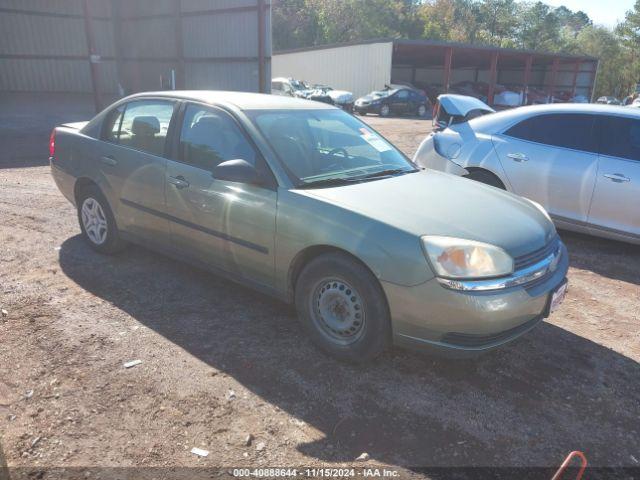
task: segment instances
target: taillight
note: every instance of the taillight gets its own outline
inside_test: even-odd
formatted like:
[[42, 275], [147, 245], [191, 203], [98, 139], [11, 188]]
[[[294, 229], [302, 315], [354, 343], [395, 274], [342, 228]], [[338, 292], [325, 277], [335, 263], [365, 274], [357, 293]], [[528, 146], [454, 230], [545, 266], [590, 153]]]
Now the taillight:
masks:
[[54, 159], [55, 155], [55, 137], [56, 131], [57, 130], [53, 129], [50, 135], [49, 146], [49, 157]]

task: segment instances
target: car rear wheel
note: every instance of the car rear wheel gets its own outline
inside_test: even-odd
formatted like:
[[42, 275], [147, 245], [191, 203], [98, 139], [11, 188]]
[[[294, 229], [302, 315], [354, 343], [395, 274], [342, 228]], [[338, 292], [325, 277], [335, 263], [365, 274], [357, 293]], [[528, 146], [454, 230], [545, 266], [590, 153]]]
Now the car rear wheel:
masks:
[[113, 214], [106, 198], [97, 186], [89, 186], [82, 190], [77, 198], [78, 217], [83, 237], [94, 250], [101, 253], [110, 254], [115, 253], [123, 249], [126, 244], [120, 237], [116, 223]]
[[385, 104], [380, 107], [380, 116], [384, 117], [388, 117], [390, 113], [390, 109], [388, 105]]
[[389, 346], [391, 339], [390, 317], [384, 294], [377, 280], [366, 267], [348, 256], [340, 253], [331, 253], [317, 257], [307, 264], [298, 277], [295, 290], [295, 301], [299, 319], [314, 343], [324, 351], [341, 360], [359, 363], [370, 361], [379, 355]]
[[426, 105], [422, 104], [420, 106], [419, 104], [417, 111], [417, 115], [420, 117], [425, 117], [427, 113], [427, 109]]
[[504, 190], [506, 190], [505, 186], [501, 180], [497, 176], [490, 172], [486, 170], [472, 170], [465, 178], [476, 181]]

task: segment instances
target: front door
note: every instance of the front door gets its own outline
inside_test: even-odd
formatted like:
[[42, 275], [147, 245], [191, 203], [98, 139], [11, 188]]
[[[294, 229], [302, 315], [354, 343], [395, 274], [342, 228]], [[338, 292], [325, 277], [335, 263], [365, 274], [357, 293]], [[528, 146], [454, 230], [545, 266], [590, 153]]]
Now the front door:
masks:
[[194, 104], [187, 104], [183, 114], [175, 159], [168, 161], [166, 175], [167, 210], [174, 247], [196, 260], [251, 281], [268, 286], [273, 283], [274, 267], [275, 227], [277, 196], [275, 189], [252, 185], [219, 180], [213, 177], [213, 169], [221, 162], [234, 159], [242, 159], [254, 165], [264, 161], [258, 153], [242, 128], [228, 113], [216, 108]]
[[579, 114], [547, 114], [528, 118], [511, 127], [501, 135], [494, 136], [493, 143], [513, 192], [536, 201], [559, 220], [580, 223], [586, 222], [595, 182], [598, 163], [597, 138], [594, 133], [595, 119], [593, 115]]
[[597, 229], [640, 237], [640, 171], [640, 120], [635, 118], [606, 116], [602, 118], [602, 141], [597, 180], [589, 216], [589, 223]]
[[400, 114], [405, 113], [407, 110], [409, 102], [409, 91], [405, 89], [402, 89], [393, 94], [390, 99], [391, 110], [395, 113]]

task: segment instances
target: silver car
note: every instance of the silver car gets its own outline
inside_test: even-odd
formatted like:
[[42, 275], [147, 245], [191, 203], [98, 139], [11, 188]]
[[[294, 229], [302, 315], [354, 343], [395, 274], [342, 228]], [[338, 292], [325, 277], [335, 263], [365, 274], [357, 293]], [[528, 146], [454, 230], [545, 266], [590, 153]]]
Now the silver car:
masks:
[[537, 202], [547, 210], [558, 227], [633, 243], [640, 243], [640, 122], [640, 112], [627, 108], [603, 105], [558, 104], [524, 107], [483, 116], [469, 121], [450, 125], [446, 128], [427, 137], [416, 152], [414, 160], [419, 165], [476, 180], [517, 194]]
[[99, 253], [114, 253], [130, 242], [139, 243], [210, 270], [296, 305], [300, 320], [312, 339], [324, 350], [343, 360], [365, 361], [379, 354], [392, 343], [458, 352], [482, 352], [512, 340], [530, 330], [557, 307], [566, 292], [567, 252], [545, 212], [531, 201], [486, 186], [433, 171], [421, 171], [375, 131], [355, 117], [327, 104], [291, 98], [243, 93], [197, 91], [140, 94], [119, 101], [87, 123], [56, 127], [50, 141], [51, 172], [62, 193], [76, 206], [83, 237]]

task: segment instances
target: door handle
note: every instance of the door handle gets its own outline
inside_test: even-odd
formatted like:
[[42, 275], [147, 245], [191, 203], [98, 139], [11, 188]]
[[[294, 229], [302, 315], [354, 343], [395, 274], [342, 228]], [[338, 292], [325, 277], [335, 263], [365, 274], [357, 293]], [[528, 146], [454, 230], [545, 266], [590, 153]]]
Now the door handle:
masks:
[[521, 153], [510, 153], [506, 155], [508, 156], [507, 157], [519, 162], [524, 162], [529, 160], [527, 156], [525, 154]]
[[614, 174], [604, 174], [604, 178], [605, 177], [617, 183], [628, 182], [630, 182], [631, 179], [622, 174], [616, 173]]
[[181, 189], [186, 188], [190, 186], [190, 184], [184, 177], [180, 176], [175, 177], [171, 176], [169, 177], [168, 178], [168, 182], [176, 187], [176, 188]]
[[102, 156], [101, 158], [101, 162], [106, 165], [112, 166], [116, 166], [118, 162], [117, 161], [114, 157], [110, 156]]

